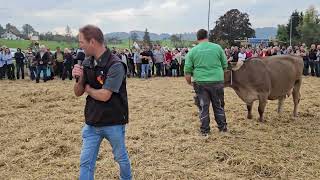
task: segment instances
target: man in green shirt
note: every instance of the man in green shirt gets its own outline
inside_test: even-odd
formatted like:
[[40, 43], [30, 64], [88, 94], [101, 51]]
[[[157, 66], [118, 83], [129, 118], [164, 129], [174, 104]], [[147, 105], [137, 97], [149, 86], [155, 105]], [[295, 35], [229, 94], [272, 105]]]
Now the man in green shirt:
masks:
[[[219, 131], [223, 132], [227, 132], [227, 127], [226, 118], [224, 110], [224, 71], [227, 67], [227, 62], [225, 54], [223, 50], [220, 45], [208, 42], [208, 34], [206, 30], [200, 29], [197, 33], [197, 37], [199, 44], [193, 48], [191, 50], [187, 55], [186, 58], [184, 70], [187, 83], [193, 86], [196, 93], [196, 100], [198, 101], [198, 105], [200, 113], [200, 118], [201, 124], [200, 131], [202, 135], [207, 136], [210, 131], [210, 121], [209, 110], [210, 102], [212, 103], [215, 119], [218, 125]], [[191, 76], [193, 79], [193, 84], [191, 81]]]

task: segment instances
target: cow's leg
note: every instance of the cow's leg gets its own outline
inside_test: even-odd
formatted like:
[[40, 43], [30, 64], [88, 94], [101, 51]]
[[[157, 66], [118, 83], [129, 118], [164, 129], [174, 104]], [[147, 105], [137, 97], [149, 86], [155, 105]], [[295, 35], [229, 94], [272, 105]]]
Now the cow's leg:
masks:
[[302, 79], [300, 79], [296, 81], [294, 86], [292, 94], [293, 96], [294, 105], [294, 109], [293, 113], [294, 117], [297, 117], [298, 115], [298, 105], [300, 101], [300, 88], [302, 83]]
[[252, 110], [253, 102], [249, 103], [247, 103], [247, 107], [248, 113], [247, 117], [248, 119], [252, 119], [253, 118], [252, 114]]
[[263, 114], [267, 103], [267, 98], [265, 97], [259, 97], [259, 102], [258, 111], [260, 116], [259, 120], [261, 121], [259, 122], [265, 122]]
[[283, 109], [283, 104], [286, 97], [284, 96], [282, 97], [280, 97], [278, 101], [278, 109], [277, 111], [280, 115]]

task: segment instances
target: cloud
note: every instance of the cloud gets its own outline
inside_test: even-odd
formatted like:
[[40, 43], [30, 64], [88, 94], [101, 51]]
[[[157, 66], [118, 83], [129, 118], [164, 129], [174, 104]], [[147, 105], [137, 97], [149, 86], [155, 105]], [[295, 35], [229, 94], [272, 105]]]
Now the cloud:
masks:
[[[102, 28], [104, 32], [140, 30], [148, 28], [150, 32], [160, 33], [165, 32], [174, 33], [195, 31], [200, 28], [207, 28], [208, 0], [124, 0], [120, 1], [110, 0], [68, 0], [59, 2], [52, 0], [48, 0], [44, 2], [39, 0], [30, 0], [22, 6], [21, 1], [15, 0], [6, 1], [6, 6], [0, 7], [0, 22], [5, 23], [9, 22], [16, 25], [21, 28], [23, 24], [28, 23], [32, 25], [35, 29], [41, 32], [53, 31], [64, 32], [65, 27], [68, 25], [75, 30], [86, 24], [94, 24]], [[211, 0], [210, 28], [213, 28], [216, 20], [230, 9], [236, 8], [243, 12], [248, 13], [253, 27], [267, 27], [271, 26], [275, 27], [279, 24], [287, 23], [290, 14], [296, 9], [300, 11], [305, 11], [312, 3], [320, 12], [320, 7], [319, 0], [314, 0], [296, 1], [293, 4], [291, 0], [271, 0], [267, 1], [249, 0]]]

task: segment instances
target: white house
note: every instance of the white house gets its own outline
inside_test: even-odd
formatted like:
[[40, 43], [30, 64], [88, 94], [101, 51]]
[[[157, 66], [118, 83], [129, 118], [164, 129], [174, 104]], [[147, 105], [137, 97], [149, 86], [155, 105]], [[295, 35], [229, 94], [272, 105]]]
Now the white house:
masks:
[[1, 38], [11, 40], [17, 40], [22, 39], [14, 34], [15, 33], [9, 32], [5, 32], [2, 36], [1, 34]]

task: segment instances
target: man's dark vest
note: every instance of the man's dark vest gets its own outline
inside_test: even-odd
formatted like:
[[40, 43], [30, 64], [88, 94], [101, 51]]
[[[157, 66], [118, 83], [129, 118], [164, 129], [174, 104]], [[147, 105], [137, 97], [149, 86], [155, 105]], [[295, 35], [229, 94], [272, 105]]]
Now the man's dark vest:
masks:
[[[86, 124], [94, 126], [105, 126], [122, 125], [128, 123], [128, 103], [126, 85], [125, 73], [121, 86], [118, 93], [113, 92], [111, 98], [105, 102], [96, 100], [88, 95], [86, 99], [85, 112], [85, 118]], [[98, 64], [94, 66], [94, 58], [88, 58], [83, 61], [84, 71], [84, 76], [85, 84], [89, 84], [92, 88], [97, 89], [101, 89], [106, 79], [109, 68], [114, 64], [119, 62], [124, 65], [125, 72], [127, 68], [125, 64], [115, 55], [111, 54], [111, 50], [107, 49], [102, 56]]]

